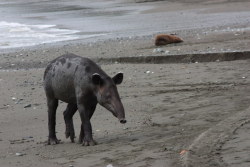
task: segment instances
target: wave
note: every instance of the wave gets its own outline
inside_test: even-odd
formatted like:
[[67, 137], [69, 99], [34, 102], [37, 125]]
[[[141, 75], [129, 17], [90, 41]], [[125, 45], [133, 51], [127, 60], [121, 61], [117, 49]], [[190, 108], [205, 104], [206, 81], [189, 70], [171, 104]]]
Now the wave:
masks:
[[80, 37], [76, 34], [81, 32], [77, 30], [73, 30], [57, 28], [56, 25], [31, 25], [12, 22], [0, 21], [0, 49], [3, 48], [10, 48], [21, 47], [37, 45], [47, 43], [52, 43], [56, 42], [63, 41], [78, 39]]

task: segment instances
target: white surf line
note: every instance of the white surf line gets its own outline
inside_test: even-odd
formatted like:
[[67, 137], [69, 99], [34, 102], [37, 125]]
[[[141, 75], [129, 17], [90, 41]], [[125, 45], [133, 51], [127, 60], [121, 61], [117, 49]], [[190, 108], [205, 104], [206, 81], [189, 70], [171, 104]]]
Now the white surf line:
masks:
[[220, 122], [216, 125], [210, 128], [206, 131], [200, 134], [193, 142], [189, 147], [187, 151], [187, 152], [182, 155], [181, 156], [182, 165], [186, 167], [197, 167], [201, 165], [202, 163], [202, 167], [209, 167], [213, 162], [213, 166], [226, 166], [226, 162], [223, 162], [223, 161], [220, 155], [221, 148], [222, 146], [226, 141], [228, 139], [234, 134], [236, 130], [245, 124], [250, 122], [250, 106], [249, 108], [239, 113], [237, 113], [230, 117]]
[[77, 30], [72, 30], [63, 28], [63, 29], [59, 28], [58, 29], [56, 25], [32, 25], [13, 22], [0, 21], [0, 49], [21, 47], [31, 46], [48, 43], [52, 43], [61, 41], [74, 40], [79, 38], [79, 35], [75, 34], [81, 32]]
[[32, 70], [38, 70], [36, 71], [43, 70], [44, 71], [46, 67], [42, 68], [38, 67], [40, 68], [32, 68], [24, 69], [26, 68], [14, 69], [0, 69], [0, 72], [4, 72], [2, 73], [9, 72], [26, 72]]

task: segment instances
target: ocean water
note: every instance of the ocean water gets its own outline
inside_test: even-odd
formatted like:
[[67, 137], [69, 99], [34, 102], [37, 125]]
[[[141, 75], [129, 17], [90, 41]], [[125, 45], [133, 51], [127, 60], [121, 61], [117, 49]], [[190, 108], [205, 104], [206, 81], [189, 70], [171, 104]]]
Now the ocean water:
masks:
[[7, 48], [14, 48], [19, 47], [32, 46], [47, 43], [52, 43], [61, 41], [74, 40], [79, 38], [80, 37], [76, 34], [80, 32], [81, 31], [76, 30], [62, 29], [57, 28], [56, 25], [32, 25], [24, 24], [13, 22], [0, 21], [0, 49]]

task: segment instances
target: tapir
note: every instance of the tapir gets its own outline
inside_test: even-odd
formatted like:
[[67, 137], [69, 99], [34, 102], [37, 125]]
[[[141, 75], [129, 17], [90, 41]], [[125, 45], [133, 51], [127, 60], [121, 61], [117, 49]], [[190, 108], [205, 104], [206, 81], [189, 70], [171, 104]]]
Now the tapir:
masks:
[[54, 145], [60, 143], [56, 136], [55, 130], [56, 120], [56, 111], [59, 99], [67, 104], [66, 110], [63, 113], [66, 126], [66, 130], [65, 132], [66, 138], [70, 137], [71, 141], [74, 142], [75, 134], [73, 122], [72, 118], [76, 111], [79, 110], [81, 121], [81, 128], [79, 137], [79, 141], [84, 146], [94, 145], [98, 144], [93, 139], [92, 132], [92, 128], [90, 120], [95, 110], [98, 103], [112, 113], [122, 124], [126, 123], [124, 108], [119, 95], [116, 85], [120, 84], [123, 80], [123, 73], [119, 72], [112, 78], [107, 75], [97, 64], [88, 58], [81, 57], [74, 54], [68, 53], [57, 58], [50, 62], [44, 72], [44, 88], [47, 100], [48, 114], [48, 130], [49, 128], [48, 144]]

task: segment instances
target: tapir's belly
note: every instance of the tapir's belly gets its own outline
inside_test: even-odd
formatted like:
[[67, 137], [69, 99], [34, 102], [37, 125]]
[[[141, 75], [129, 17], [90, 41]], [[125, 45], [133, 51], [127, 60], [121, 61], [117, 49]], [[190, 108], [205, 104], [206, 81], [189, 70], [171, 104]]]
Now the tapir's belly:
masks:
[[63, 101], [67, 103], [76, 103], [76, 98], [74, 82], [74, 78], [73, 78], [69, 76], [61, 75], [63, 76], [58, 76], [53, 79], [52, 80], [52, 86], [55, 98], [59, 100]]

